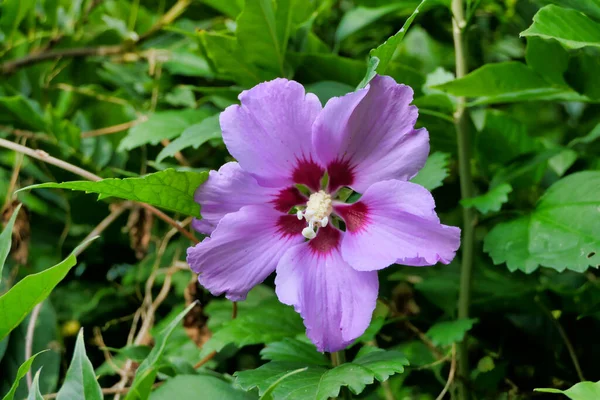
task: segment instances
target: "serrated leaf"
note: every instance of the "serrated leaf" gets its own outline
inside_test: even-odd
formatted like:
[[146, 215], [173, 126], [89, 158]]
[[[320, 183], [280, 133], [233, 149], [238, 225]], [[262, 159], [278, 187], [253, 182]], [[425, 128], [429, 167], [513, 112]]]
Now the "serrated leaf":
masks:
[[389, 38], [382, 44], [370, 52], [370, 57], [377, 57], [379, 60], [379, 64], [377, 67], [377, 73], [381, 74], [385, 74], [387, 68], [392, 59], [393, 56], [409, 28], [421, 9], [428, 0], [422, 0], [405, 22], [401, 29], [394, 35]]
[[461, 204], [465, 207], [473, 207], [483, 214], [486, 214], [490, 212], [496, 212], [500, 210], [503, 204], [508, 201], [508, 194], [512, 192], [512, 188], [510, 184], [504, 183], [491, 189], [485, 194], [475, 197], [461, 200]]
[[89, 400], [102, 400], [103, 396], [101, 388], [96, 378], [93, 366], [86, 354], [83, 333], [83, 329], [80, 329], [76, 342], [72, 360], [67, 372], [62, 386], [57, 395], [57, 400], [70, 400], [74, 399]]
[[178, 152], [189, 147], [196, 149], [209, 140], [214, 139], [221, 138], [222, 134], [219, 122], [219, 115], [215, 115], [205, 119], [201, 122], [193, 125], [185, 129], [181, 136], [176, 139], [164, 148], [161, 151], [157, 157], [157, 162], [160, 162], [167, 157], [173, 156]]
[[169, 379], [159, 388], [150, 394], [150, 400], [171, 400], [175, 398], [180, 399], [194, 399], [200, 397], [207, 399], [224, 400], [251, 400], [257, 398], [249, 394], [234, 388], [224, 380], [214, 376], [204, 375], [179, 375]]
[[533, 24], [519, 35], [524, 37], [535, 36], [545, 39], [553, 39], [557, 40], [564, 46], [571, 49], [577, 49], [588, 46], [600, 47], [600, 23], [591, 19], [581, 12], [576, 10], [560, 7], [553, 5], [548, 5], [539, 10], [533, 19]]
[[200, 173], [188, 171], [178, 171], [171, 168], [166, 170], [140, 177], [123, 179], [111, 178], [95, 182], [89, 181], [74, 181], [59, 183], [47, 183], [29, 186], [21, 190], [45, 188], [52, 188], [76, 190], [99, 194], [99, 199], [114, 197], [127, 200], [132, 200], [149, 204], [186, 215], [200, 217], [200, 206], [194, 200], [194, 192], [209, 177], [207, 172]]
[[6, 293], [0, 297], [0, 340], [7, 336], [33, 309], [36, 305], [46, 299], [55, 286], [62, 280], [76, 263], [76, 255], [79, 249], [87, 245], [89, 241], [82, 244], [77, 248], [65, 259], [60, 263], [46, 270], [39, 273], [29, 275], [24, 278], [15, 285]]
[[456, 319], [458, 320], [437, 323], [430, 328], [426, 334], [436, 346], [447, 346], [462, 341], [467, 331], [469, 331], [477, 321], [477, 319]]
[[409, 365], [408, 359], [401, 353], [397, 351], [374, 348], [364, 355], [359, 354], [351, 363], [360, 365], [371, 371], [373, 375], [378, 381], [382, 382], [388, 379], [391, 375], [404, 372], [404, 367]]
[[530, 274], [540, 265], [562, 271], [566, 269], [582, 272], [593, 266], [600, 265], [600, 171], [584, 171], [565, 177], [550, 187], [539, 201], [535, 209], [530, 215], [496, 225], [488, 234], [484, 241], [484, 250], [489, 253], [495, 264], [506, 263], [510, 271], [520, 270]]
[[448, 170], [449, 154], [440, 152], [435, 152], [428, 157], [425, 165], [411, 181], [424, 187], [430, 191], [443, 185], [443, 180], [449, 175]]
[[165, 139], [170, 140], [182, 134], [186, 128], [214, 114], [214, 110], [206, 108], [199, 109], [156, 112], [149, 117], [147, 121], [134, 126], [130, 129], [127, 135], [119, 144], [118, 151], [126, 151], [148, 144], [156, 145]]
[[27, 400], [44, 400], [42, 394], [40, 393], [39, 382], [39, 377], [42, 370], [41, 367], [36, 373], [33, 379], [32, 383]]
[[18, 386], [20, 381], [29, 371], [35, 359], [38, 355], [42, 353], [47, 350], [38, 353], [34, 355], [24, 362], [19, 368], [17, 372], [17, 375], [8, 393], [4, 396], [2, 400], [13, 400]]
[[312, 343], [291, 338], [284, 338], [282, 341], [270, 343], [260, 352], [261, 358], [265, 360], [285, 362], [296, 362], [307, 365], [327, 366], [331, 364], [329, 361], [323, 354], [318, 352]]
[[12, 241], [12, 233], [14, 224], [21, 207], [21, 203], [13, 212], [9, 220], [5, 226], [0, 236], [0, 281], [2, 280], [3, 272], [3, 268], [10, 250]]
[[234, 343], [239, 347], [254, 344], [275, 342], [283, 339], [287, 337], [292, 337], [304, 332], [304, 327], [300, 316], [294, 311], [292, 307], [286, 306], [281, 303], [275, 298], [268, 298], [261, 302], [255, 309], [247, 311], [234, 320], [224, 324], [211, 338], [203, 347], [203, 351], [214, 350], [219, 351], [228, 344]]
[[582, 96], [567, 86], [558, 86], [548, 82], [525, 64], [511, 61], [484, 65], [461, 78], [432, 87], [456, 96], [474, 97], [479, 98], [469, 104], [469, 106], [523, 101], [544, 100], [587, 101], [586, 97]]
[[550, 388], [542, 388], [534, 389], [534, 391], [539, 392], [563, 394], [572, 400], [596, 400], [600, 398], [600, 381], [598, 382], [581, 382], [564, 391], [562, 390]]
[[175, 328], [181, 323], [181, 321], [194, 306], [197, 306], [195, 301], [174, 318], [167, 327], [158, 334], [155, 339], [155, 345], [146, 359], [140, 365], [136, 372], [136, 374], [130, 390], [124, 400], [140, 400], [147, 399], [149, 395], [157, 375], [166, 345]]

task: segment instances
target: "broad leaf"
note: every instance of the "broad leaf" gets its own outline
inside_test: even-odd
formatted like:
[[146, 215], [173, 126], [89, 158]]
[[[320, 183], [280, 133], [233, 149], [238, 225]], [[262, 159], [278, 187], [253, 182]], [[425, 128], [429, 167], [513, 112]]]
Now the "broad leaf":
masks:
[[155, 339], [155, 345], [146, 359], [140, 365], [137, 371], [130, 390], [125, 398], [127, 400], [140, 400], [147, 399], [149, 395], [156, 378], [165, 349], [170, 337], [174, 330], [181, 322], [181, 321], [194, 306], [197, 306], [195, 301], [174, 318], [167, 327], [160, 332]]
[[483, 214], [486, 214], [490, 212], [496, 212], [500, 210], [503, 204], [508, 201], [508, 195], [512, 190], [511, 184], [505, 183], [491, 189], [485, 194], [475, 197], [461, 200], [461, 204], [465, 207], [473, 207]]
[[527, 39], [526, 60], [528, 66], [549, 82], [559, 85], [565, 86], [566, 82], [563, 76], [569, 65], [569, 55], [565, 49], [556, 41], [552, 40], [546, 40], [532, 36]]
[[41, 352], [34, 355], [23, 363], [19, 368], [15, 380], [12, 385], [8, 393], [4, 396], [2, 400], [13, 400], [18, 386], [21, 379], [25, 377], [29, 371], [35, 359]]
[[130, 129], [127, 135], [119, 144], [118, 151], [127, 151], [141, 146], [145, 144], [151, 144], [155, 145], [166, 139], [169, 140], [179, 136], [190, 126], [201, 121], [214, 113], [214, 110], [206, 108], [199, 109], [156, 112], [149, 117], [148, 120], [135, 126]]
[[330, 361], [321, 353], [318, 352], [313, 344], [309, 342], [290, 338], [285, 338], [281, 341], [268, 344], [265, 348], [260, 351], [261, 358], [265, 360], [287, 362], [296, 362], [308, 365], [326, 366], [330, 365]]
[[485, 65], [463, 77], [434, 87], [452, 95], [479, 98], [468, 105], [490, 104], [523, 101], [542, 100], [560, 100], [583, 101], [587, 99], [566, 86], [556, 86], [547, 81], [523, 63], [513, 61]]
[[88, 242], [82, 244], [77, 248], [64, 260], [60, 263], [40, 273], [28, 275], [11, 288], [9, 291], [0, 297], [0, 340], [7, 336], [9, 332], [16, 328], [19, 324], [33, 309], [36, 305], [46, 299], [55, 286], [61, 281], [76, 263], [76, 254], [79, 248], [85, 246]]
[[196, 149], [209, 140], [214, 139], [221, 138], [222, 135], [218, 115], [214, 115], [205, 119], [201, 122], [193, 125], [185, 129], [181, 136], [176, 139], [163, 149], [161, 151], [157, 157], [157, 162], [160, 162], [167, 157], [174, 156], [177, 152], [189, 147]]
[[550, 388], [542, 388], [536, 389], [533, 391], [539, 392], [563, 394], [572, 400], [596, 400], [600, 398], [600, 381], [598, 382], [581, 382], [564, 391], [562, 390]]
[[553, 39], [557, 40], [566, 47], [572, 49], [577, 49], [588, 46], [600, 47], [600, 24], [579, 11], [560, 7], [553, 5], [548, 5], [539, 10], [533, 19], [533, 24], [526, 30], [521, 33], [521, 36], [536, 36], [546, 39]]
[[430, 191], [443, 185], [443, 180], [449, 175], [448, 170], [449, 154], [440, 152], [435, 152], [429, 156], [425, 165], [411, 181], [424, 187]]
[[73, 356], [71, 363], [69, 367], [63, 384], [57, 395], [57, 400], [69, 400], [73, 399], [92, 400], [102, 400], [103, 396], [101, 388], [96, 378], [93, 366], [86, 353], [83, 334], [83, 329], [81, 329], [78, 334]]
[[19, 205], [13, 212], [8, 222], [5, 226], [0, 236], [0, 281], [2, 280], [3, 272], [3, 268], [7, 257], [10, 251], [12, 240], [12, 234], [14, 223], [22, 205]]
[[[391, 375], [404, 372], [404, 367], [409, 365], [409, 362], [403, 354], [397, 351], [389, 350], [384, 350], [376, 348], [363, 347], [352, 363], [360, 365], [371, 371], [373, 375], [378, 381], [382, 382], [388, 379]], [[369, 349], [366, 351], [363, 349]]]
[[32, 382], [27, 400], [45, 400], [40, 392], [39, 383], [39, 379], [42, 369], [40, 368], [35, 375]]
[[587, 0], [583, 1], [579, 0], [537, 0], [543, 3], [548, 3], [557, 5], [563, 7], [575, 9], [580, 11], [595, 19], [600, 20], [600, 0]]
[[426, 334], [432, 341], [435, 345], [442, 346], [446, 346], [462, 341], [467, 331], [469, 331], [477, 321], [477, 319], [456, 319], [458, 320], [437, 323], [430, 328]]
[[598, 210], [600, 206], [600, 171], [585, 171], [567, 176], [550, 187], [539, 201], [535, 209], [531, 214], [511, 221], [498, 224], [487, 235], [484, 242], [484, 250], [489, 253], [495, 264], [506, 263], [510, 271], [521, 270], [528, 273], [533, 272], [540, 265], [562, 271], [566, 269], [582, 272], [593, 266], [600, 265], [600, 214]]
[[172, 168], [155, 173], [146, 175], [141, 177], [120, 179], [116, 178], [110, 178], [95, 182], [89, 181], [74, 181], [59, 183], [47, 183], [30, 186], [24, 189], [55, 188], [76, 190], [99, 194], [98, 200], [110, 197], [115, 197], [127, 200], [132, 200], [149, 204], [186, 215], [200, 217], [200, 207], [194, 200], [194, 191], [207, 180], [208, 172], [199, 173], [186, 171], [177, 171]]
[[191, 399], [201, 397], [206, 399], [241, 400], [251, 400], [257, 398], [251, 395], [233, 387], [227, 382], [214, 376], [204, 375], [179, 375], [169, 379], [159, 388], [151, 393], [149, 399], [154, 400]]

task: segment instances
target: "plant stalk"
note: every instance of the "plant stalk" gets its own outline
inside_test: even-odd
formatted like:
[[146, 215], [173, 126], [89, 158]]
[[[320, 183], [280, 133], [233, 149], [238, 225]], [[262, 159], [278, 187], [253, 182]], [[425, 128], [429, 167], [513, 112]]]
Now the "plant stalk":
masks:
[[[473, 264], [475, 213], [472, 208], [463, 208], [463, 216], [462, 259], [460, 285], [458, 305], [458, 318], [468, 318], [471, 293], [471, 281]], [[471, 172], [471, 157], [466, 97], [458, 97], [457, 102], [457, 107], [454, 115], [457, 137], [461, 198], [465, 199], [473, 197], [473, 188]], [[453, 35], [455, 51], [456, 78], [460, 79], [467, 74], [467, 59], [465, 42], [463, 34], [466, 27], [465, 13], [463, 0], [452, 0], [453, 28]], [[458, 346], [459, 400], [469, 400], [470, 396], [468, 387], [469, 367], [468, 358], [467, 337]]]

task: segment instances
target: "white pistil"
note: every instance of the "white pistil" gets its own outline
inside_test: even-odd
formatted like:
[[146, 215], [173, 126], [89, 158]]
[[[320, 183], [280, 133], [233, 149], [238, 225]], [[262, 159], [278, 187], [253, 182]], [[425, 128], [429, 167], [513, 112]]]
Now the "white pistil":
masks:
[[302, 230], [302, 235], [309, 240], [315, 238], [319, 228], [328, 226], [329, 216], [333, 210], [332, 205], [331, 195], [321, 190], [321, 191], [312, 194], [307, 203], [306, 210], [303, 212], [299, 210], [296, 215], [300, 219], [305, 218], [308, 223], [307, 227]]

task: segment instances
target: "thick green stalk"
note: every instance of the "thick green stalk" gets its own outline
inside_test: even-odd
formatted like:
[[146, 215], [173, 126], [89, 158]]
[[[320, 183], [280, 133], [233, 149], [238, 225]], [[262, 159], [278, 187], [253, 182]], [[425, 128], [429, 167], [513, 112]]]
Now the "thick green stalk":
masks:
[[[461, 269], [460, 289], [458, 305], [458, 318], [468, 318], [471, 293], [471, 280], [473, 263], [474, 231], [475, 214], [473, 208], [463, 208], [462, 262]], [[468, 118], [466, 110], [466, 97], [458, 97], [457, 102], [457, 108], [454, 116], [457, 135], [461, 197], [465, 199], [473, 196], [473, 189], [471, 171], [471, 161]], [[463, 34], [466, 24], [463, 0], [452, 0], [453, 28], [453, 34], [455, 50], [456, 78], [460, 78], [467, 74], [467, 58]], [[466, 339], [458, 346], [459, 400], [470, 400], [467, 380], [469, 375], [468, 350]]]

